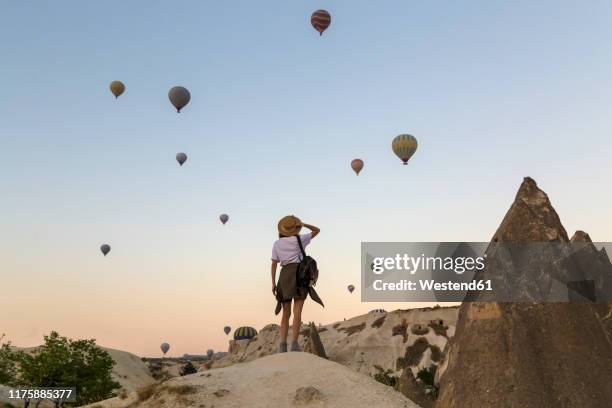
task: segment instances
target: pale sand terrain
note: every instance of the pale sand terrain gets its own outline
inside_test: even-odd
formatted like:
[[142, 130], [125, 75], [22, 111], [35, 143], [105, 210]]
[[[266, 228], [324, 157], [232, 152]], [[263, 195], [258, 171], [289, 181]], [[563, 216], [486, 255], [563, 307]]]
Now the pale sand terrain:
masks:
[[89, 408], [115, 408], [132, 406], [147, 407], [200, 407], [233, 408], [249, 407], [254, 408], [307, 406], [312, 407], [323, 407], [384, 408], [388, 407], [419, 408], [416, 404], [391, 388], [351, 369], [308, 353], [283, 353], [269, 356], [249, 362], [175, 378], [157, 386], [151, 397], [143, 401], [137, 401], [135, 393], [125, 400], [116, 398], [90, 405]]
[[113, 369], [113, 378], [121, 384], [122, 389], [128, 392], [134, 391], [138, 389], [154, 383], [155, 381], [151, 375], [147, 364], [146, 364], [137, 356], [131, 353], [119, 350], [102, 347], [111, 355], [116, 364]]

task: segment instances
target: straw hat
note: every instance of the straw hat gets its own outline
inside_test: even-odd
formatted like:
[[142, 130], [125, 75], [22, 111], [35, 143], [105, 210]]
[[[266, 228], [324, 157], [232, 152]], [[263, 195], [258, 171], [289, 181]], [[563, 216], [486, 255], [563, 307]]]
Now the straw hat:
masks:
[[294, 236], [298, 234], [301, 229], [302, 225], [300, 219], [292, 215], [289, 215], [282, 218], [278, 223], [278, 229], [279, 233], [285, 236]]

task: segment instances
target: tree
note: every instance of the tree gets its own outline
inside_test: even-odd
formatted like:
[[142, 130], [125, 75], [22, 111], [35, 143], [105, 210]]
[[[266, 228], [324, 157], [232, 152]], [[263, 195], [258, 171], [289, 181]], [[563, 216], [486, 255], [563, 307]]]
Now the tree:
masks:
[[17, 381], [17, 371], [16, 354], [12, 350], [9, 342], [4, 343], [3, 340], [5, 336], [3, 333], [0, 337], [0, 384], [10, 386], [15, 386]]
[[[22, 383], [32, 387], [76, 387], [76, 405], [88, 404], [115, 396], [113, 392], [121, 386], [112, 379], [111, 373], [115, 362], [107, 352], [96, 345], [94, 340], [74, 340], [63, 337], [54, 331], [44, 338], [44, 345], [29, 353], [19, 351], [20, 379]], [[56, 406], [60, 405], [56, 401]]]

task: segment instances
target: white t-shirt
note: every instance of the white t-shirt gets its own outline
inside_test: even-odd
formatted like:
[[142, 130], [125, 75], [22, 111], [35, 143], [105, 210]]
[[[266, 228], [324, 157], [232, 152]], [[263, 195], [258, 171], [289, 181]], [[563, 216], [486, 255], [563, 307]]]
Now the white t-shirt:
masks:
[[[298, 242], [296, 236], [284, 237], [280, 238], [273, 244], [271, 260], [280, 262], [282, 266], [292, 263], [298, 263], [301, 261], [302, 257]], [[301, 242], [304, 248], [310, 243], [312, 237], [312, 233], [300, 235]]]

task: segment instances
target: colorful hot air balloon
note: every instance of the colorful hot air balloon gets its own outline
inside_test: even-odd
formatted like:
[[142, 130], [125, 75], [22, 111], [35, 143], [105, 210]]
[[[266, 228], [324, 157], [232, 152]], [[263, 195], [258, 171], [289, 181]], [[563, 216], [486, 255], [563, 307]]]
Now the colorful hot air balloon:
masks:
[[229, 326], [225, 326], [223, 330], [224, 330], [225, 334], [228, 335], [231, 331], [231, 327]]
[[407, 134], [401, 134], [393, 139], [392, 145], [392, 149], [395, 154], [402, 160], [404, 165], [407, 165], [408, 161], [413, 155], [417, 149], [418, 144], [417, 140], [414, 136]]
[[355, 288], [355, 286], [351, 284], [350, 286], [349, 284], [347, 288], [350, 293], [354, 293], [353, 292]]
[[170, 346], [169, 344], [164, 342], [165, 343], [162, 343], [160, 347], [164, 355], [167, 353], [170, 348]]
[[242, 326], [235, 330], [234, 335], [234, 340], [243, 340], [247, 339], [249, 340], [256, 336], [257, 332], [254, 328], [246, 326]]
[[122, 94], [123, 94], [125, 90], [125, 85], [120, 81], [116, 81], [116, 80], [111, 82], [109, 87], [112, 94], [117, 98]]
[[177, 161], [180, 165], [181, 166], [185, 163], [187, 159], [187, 155], [184, 153], [180, 152], [176, 154], [176, 159]]
[[176, 111], [180, 113], [181, 109], [185, 107], [189, 103], [190, 99], [190, 92], [185, 88], [180, 86], [176, 86], [171, 88], [168, 94], [171, 104], [178, 110]]
[[206, 355], [207, 353], [207, 355], [209, 359], [213, 356], [214, 352], [212, 349], [208, 349]]
[[100, 249], [104, 256], [105, 256], [109, 253], [111, 249], [110, 245], [106, 244], [102, 244], [104, 245], [101, 245]]
[[331, 22], [331, 15], [325, 10], [316, 10], [311, 16], [311, 23], [314, 28], [322, 35], [324, 31], [328, 28]]
[[226, 214], [221, 214], [219, 218], [221, 222], [225, 225], [228, 220], [229, 220], [229, 216]]
[[364, 164], [363, 160], [359, 159], [355, 159], [351, 161], [351, 167], [356, 174], [359, 175], [360, 171], [363, 169], [364, 165]]

